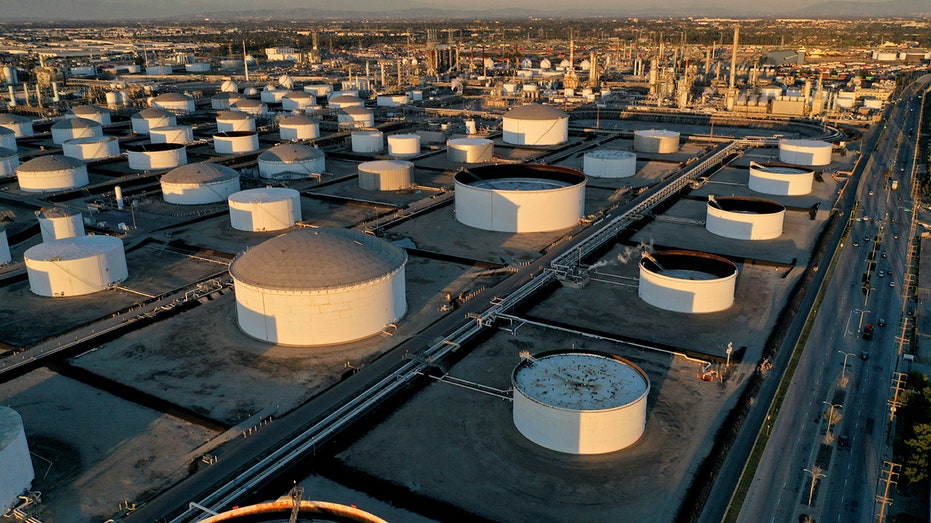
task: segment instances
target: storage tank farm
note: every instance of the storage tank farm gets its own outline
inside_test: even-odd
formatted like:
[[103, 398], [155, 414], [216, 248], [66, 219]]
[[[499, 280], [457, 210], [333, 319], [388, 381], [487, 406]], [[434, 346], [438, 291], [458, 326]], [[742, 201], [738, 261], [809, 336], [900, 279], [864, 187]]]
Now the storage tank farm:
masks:
[[545, 146], [562, 144], [568, 141], [568, 125], [569, 117], [567, 113], [553, 107], [536, 104], [530, 104], [516, 107], [504, 114], [502, 123], [503, 137], [504, 142], [512, 145]]
[[292, 143], [294, 144], [282, 144], [275, 146], [260, 154], [257, 160], [260, 177], [275, 179], [304, 179], [325, 171], [326, 166], [324, 153], [318, 149], [304, 144]]
[[128, 276], [123, 243], [119, 238], [104, 235], [80, 236], [44, 242], [27, 249], [24, 256], [31, 291], [39, 296], [54, 297], [64, 297], [84, 295], [101, 291], [116, 283], [125, 280]]
[[89, 182], [87, 167], [84, 161], [62, 155], [47, 155], [34, 158], [23, 163], [17, 167], [16, 172], [20, 189], [26, 192], [53, 192], [86, 186]]
[[738, 271], [736, 264], [726, 258], [703, 252], [680, 250], [671, 250], [652, 253], [644, 253], [639, 265], [639, 278], [638, 293], [641, 299], [651, 305], [670, 311], [688, 313], [707, 313], [723, 311], [731, 307], [734, 301]]
[[806, 168], [782, 165], [765, 165], [750, 161], [748, 188], [753, 191], [765, 194], [788, 196], [796, 196], [809, 194], [812, 190], [814, 181], [814, 171]]
[[782, 235], [786, 210], [785, 206], [777, 202], [758, 198], [746, 197], [724, 196], [717, 197], [710, 195], [707, 203], [705, 224], [708, 231], [719, 236], [743, 240], [768, 240], [777, 238]]
[[42, 241], [47, 242], [55, 240], [85, 235], [85, 229], [81, 212], [60, 207], [55, 207], [38, 211], [37, 215]]
[[275, 231], [289, 228], [302, 219], [302, 212], [299, 192], [295, 189], [276, 187], [243, 190], [230, 195], [228, 199], [231, 225], [234, 229], [251, 232]]
[[480, 229], [503, 232], [542, 232], [566, 229], [575, 226], [584, 214], [584, 207], [586, 179], [583, 173], [569, 168], [537, 164], [503, 164], [477, 166], [461, 170], [454, 175], [456, 219], [463, 224]]
[[18, 497], [30, 488], [35, 477], [34, 470], [22, 418], [17, 412], [6, 406], [0, 405], [0, 513], [12, 507], [19, 501]]
[[407, 306], [405, 280], [406, 252], [382, 239], [353, 230], [330, 228], [317, 228], [292, 231], [266, 241], [240, 254], [229, 267], [234, 281], [239, 326], [247, 334], [262, 341], [291, 346], [315, 346], [347, 343], [378, 334], [405, 315]]
[[650, 381], [644, 371], [630, 361], [611, 355], [592, 352], [568, 351], [550, 351], [530, 356], [528, 352], [521, 354], [522, 360], [512, 372], [513, 406], [513, 421], [519, 432], [534, 443], [554, 451], [579, 455], [602, 454], [621, 450], [635, 444], [644, 432], [647, 416], [647, 400], [650, 389]]
[[214, 203], [226, 201], [232, 194], [240, 191], [240, 174], [233, 169], [219, 164], [198, 162], [193, 164], [187, 164], [173, 169], [161, 177], [160, 183], [165, 203], [184, 205], [192, 205]]

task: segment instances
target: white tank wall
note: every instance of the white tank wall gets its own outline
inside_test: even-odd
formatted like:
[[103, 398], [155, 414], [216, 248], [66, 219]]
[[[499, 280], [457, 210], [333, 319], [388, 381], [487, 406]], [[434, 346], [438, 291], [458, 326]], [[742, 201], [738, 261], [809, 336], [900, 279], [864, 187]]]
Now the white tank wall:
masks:
[[93, 138], [89, 139], [86, 138], [66, 141], [62, 146], [64, 156], [75, 158], [86, 161], [109, 158], [120, 155], [118, 138], [105, 136], [98, 139]]
[[226, 136], [214, 135], [214, 147], [217, 154], [234, 154], [258, 151], [259, 147], [259, 141], [258, 134], [254, 132], [246, 135], [236, 136]]
[[480, 163], [492, 161], [494, 152], [494, 141], [482, 138], [461, 138], [459, 139], [452, 139], [447, 142], [447, 159], [452, 162], [465, 163]]
[[779, 157], [780, 161], [791, 164], [809, 166], [822, 166], [829, 165], [831, 161], [832, 147], [831, 143], [812, 140], [782, 140], [779, 145]]
[[297, 96], [286, 96], [281, 99], [282, 110], [287, 111], [298, 111], [306, 109], [308, 107], [316, 105], [316, 99], [312, 96], [305, 97]]
[[506, 116], [503, 119], [503, 139], [506, 144], [540, 146], [561, 144], [568, 141], [568, 117], [556, 119], [530, 119], [510, 118]]
[[[128, 273], [122, 241], [117, 238], [99, 235], [70, 238], [41, 244], [27, 250], [24, 255], [31, 292], [41, 296], [56, 297], [77, 296], [97, 292], [105, 289], [112, 284], [123, 281], [128, 277]], [[61, 242], [77, 242], [86, 254], [80, 257], [55, 257], [48, 259], [38, 259], [41, 247], [52, 245], [61, 245]]]
[[395, 94], [393, 95], [378, 95], [376, 98], [376, 106], [383, 107], [397, 107], [409, 103], [409, 97], [405, 94]]
[[513, 390], [513, 421], [519, 432], [533, 442], [546, 448], [559, 452], [584, 455], [613, 452], [633, 445], [642, 435], [645, 428], [647, 411], [647, 394], [630, 404], [612, 409], [596, 410], [578, 410], [559, 408], [543, 404], [529, 397], [518, 388]]
[[778, 238], [782, 235], [784, 223], [785, 211], [765, 214], [727, 211], [718, 208], [708, 203], [706, 217], [706, 229], [710, 232], [719, 236], [743, 240], [766, 240]]
[[83, 165], [75, 168], [54, 171], [36, 172], [17, 172], [17, 176], [20, 187], [20, 189], [26, 192], [51, 192], [85, 186], [89, 183], [87, 168]]
[[157, 98], [152, 100], [152, 106], [161, 109], [183, 114], [190, 113], [195, 111], [195, 102], [194, 98], [181, 100], [158, 100]]
[[677, 152], [679, 148], [680, 133], [673, 131], [634, 131], [634, 150], [638, 152], [665, 154]]
[[332, 85], [326, 84], [316, 84], [312, 85], [304, 85], [304, 91], [319, 97], [327, 96], [329, 94], [333, 92]]
[[340, 111], [337, 115], [337, 121], [340, 123], [352, 123], [356, 124], [355, 127], [370, 127], [374, 126], [374, 113], [365, 109], [364, 111], [354, 111], [350, 112]]
[[209, 183], [172, 183], [160, 182], [164, 201], [171, 204], [190, 205], [213, 203], [225, 201], [230, 195], [240, 190], [240, 179], [236, 178]]
[[150, 170], [174, 168], [187, 163], [186, 147], [181, 147], [175, 149], [164, 151], [127, 151], [127, 156], [129, 167], [135, 170]]
[[406, 312], [405, 271], [403, 266], [384, 278], [358, 285], [321, 291], [293, 292], [267, 290], [234, 280], [239, 327], [247, 334], [255, 338], [277, 344], [296, 346], [313, 346], [345, 343], [365, 338], [381, 332], [385, 327], [401, 318]]
[[255, 118], [250, 118], [235, 119], [231, 118], [222, 118], [218, 117], [216, 121], [218, 132], [252, 132], [256, 131]]
[[636, 154], [625, 151], [596, 151], [585, 153], [583, 157], [583, 172], [589, 176], [603, 178], [624, 178], [636, 175]]
[[103, 135], [102, 127], [96, 126], [98, 127], [79, 127], [77, 128], [51, 129], [53, 143], [58, 144], [63, 144], [69, 140], [84, 138], [102, 137]]
[[0, 405], [0, 513], [17, 504], [19, 495], [30, 489], [35, 476], [22, 419], [18, 413], [7, 407]]
[[801, 173], [784, 173], [770, 172], [750, 165], [748, 187], [752, 190], [760, 193], [787, 196], [808, 195], [812, 190], [814, 179], [813, 171]]
[[18, 154], [13, 154], [4, 157], [0, 157], [0, 178], [15, 176], [16, 172], [16, 168], [20, 165]]
[[270, 90], [266, 89], [261, 92], [260, 97], [261, 101], [265, 103], [280, 103], [283, 97], [291, 91], [280, 89], [276, 89]]
[[279, 128], [280, 132], [280, 136], [282, 140], [305, 140], [318, 138], [320, 136], [319, 125], [318, 123], [313, 123], [311, 124], [280, 124]]
[[156, 128], [149, 129], [150, 139], [152, 143], [169, 143], [186, 144], [193, 141], [193, 132], [191, 127], [186, 125], [173, 126]]
[[396, 135], [391, 135], [387, 136], [388, 150], [390, 156], [405, 157], [420, 155], [420, 136], [415, 134], [400, 134]]
[[69, 216], [45, 217], [40, 214], [38, 218], [42, 240], [44, 242], [86, 235], [81, 212]]
[[176, 118], [173, 116], [156, 117], [152, 118], [131, 118], [131, 124], [133, 132], [139, 134], [147, 134], [151, 128], [167, 127], [176, 125]]
[[737, 278], [736, 273], [726, 277], [707, 280], [698, 280], [670, 277], [647, 270], [641, 266], [638, 290], [638, 295], [646, 302], [659, 308], [676, 312], [693, 313], [707, 313], [725, 310], [733, 305]]
[[366, 190], [387, 191], [409, 189], [413, 182], [413, 163], [404, 161], [374, 161], [361, 163], [358, 167], [359, 179], [359, 187]]
[[351, 148], [353, 153], [373, 153], [378, 152], [384, 149], [384, 134], [380, 131], [356, 131], [351, 133]]
[[289, 228], [302, 219], [302, 212], [299, 192], [293, 189], [279, 188], [253, 189], [239, 192], [229, 196], [229, 207], [231, 226], [235, 229], [251, 232], [274, 231]]
[[[14, 132], [14, 137], [21, 137], [30, 136], [34, 134], [33, 126], [31, 121], [26, 121], [22, 122], [12, 122], [4, 124], [0, 126], [8, 129]], [[10, 148], [4, 145], [3, 147]]]
[[260, 177], [269, 178], [278, 178], [280, 174], [288, 173], [287, 178], [296, 179], [305, 178], [312, 174], [321, 173], [325, 172], [325, 158], [321, 158], [313, 159], [297, 162], [286, 163], [282, 162], [270, 162], [259, 159], [258, 162]]
[[18, 146], [15, 133], [0, 133], [0, 147], [8, 149], [14, 151], [18, 151]]
[[558, 188], [526, 191], [489, 189], [471, 186], [457, 181], [455, 185], [455, 210], [457, 220], [466, 225], [486, 230], [505, 232], [544, 232], [569, 228], [577, 224], [584, 213], [585, 183]]
[[11, 252], [9, 246], [7, 234], [5, 229], [0, 229], [0, 266], [12, 262]]

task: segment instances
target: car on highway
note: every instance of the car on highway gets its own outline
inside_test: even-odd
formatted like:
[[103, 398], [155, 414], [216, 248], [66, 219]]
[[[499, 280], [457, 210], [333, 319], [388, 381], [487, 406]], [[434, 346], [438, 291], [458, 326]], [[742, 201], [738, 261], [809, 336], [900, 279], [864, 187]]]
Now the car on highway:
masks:
[[882, 258], [887, 258], [887, 252], [885, 251], [883, 251], [881, 255]]
[[883, 327], [886, 325], [886, 321], [884, 318], [880, 318], [877, 323], [879, 327]]
[[863, 326], [862, 337], [865, 340], [872, 340], [874, 333], [874, 326], [871, 324], [867, 324]]
[[881, 278], [884, 277], [885, 273], [884, 271], [880, 270], [879, 272], [878, 270], [877, 276]]
[[838, 438], [838, 445], [841, 447], [849, 447], [849, 436], [846, 434], [841, 434]]
[[892, 281], [890, 281], [889, 284], [890, 287], [895, 287], [895, 283], [894, 280]]
[[852, 247], [859, 247], [859, 242], [855, 240], [854, 240], [852, 245], [854, 246]]
[[870, 353], [867, 351], [862, 351], [860, 355], [861, 360], [865, 360], [864, 361], [869, 359]]

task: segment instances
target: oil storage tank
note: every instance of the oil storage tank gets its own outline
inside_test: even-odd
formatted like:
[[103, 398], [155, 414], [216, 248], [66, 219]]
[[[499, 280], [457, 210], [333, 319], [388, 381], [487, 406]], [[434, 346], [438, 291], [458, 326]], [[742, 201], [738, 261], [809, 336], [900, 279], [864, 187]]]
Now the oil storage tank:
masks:
[[416, 134], [396, 134], [387, 136], [388, 150], [390, 156], [401, 157], [410, 157], [420, 155], [420, 136]]
[[0, 405], [0, 514], [6, 509], [17, 505], [18, 497], [30, 488], [35, 476], [22, 418], [17, 412], [6, 406]]
[[638, 294], [643, 301], [659, 308], [676, 312], [695, 313], [707, 313], [725, 310], [733, 305], [738, 272], [736, 264], [723, 257], [696, 251], [671, 250], [649, 254], [645, 253], [640, 262]]
[[391, 191], [402, 190], [412, 188], [414, 164], [408, 161], [392, 160], [377, 160], [362, 163], [358, 166], [359, 180], [359, 187], [366, 190], [381, 191]]
[[636, 130], [634, 133], [634, 150], [637, 152], [661, 154], [676, 153], [679, 149], [680, 132], [665, 130]]
[[230, 109], [233, 110], [242, 112], [253, 115], [262, 115], [268, 112], [267, 105], [257, 100], [247, 99], [242, 99], [231, 104]]
[[110, 286], [126, 279], [128, 275], [123, 244], [119, 238], [103, 235], [80, 236], [41, 243], [26, 250], [24, 257], [31, 291], [37, 295], [49, 297], [64, 297], [84, 295], [104, 290]]
[[16, 140], [16, 136], [15, 132], [9, 129], [4, 127], [0, 127], [0, 147], [11, 150], [16, 151], [18, 150], [18, 145]]
[[538, 445], [559, 452], [581, 455], [600, 454], [617, 451], [629, 447], [639, 440], [645, 430], [650, 382], [646, 374], [632, 362], [616, 356], [594, 352], [552, 351], [531, 356], [524, 354], [522, 362], [512, 372], [513, 406], [513, 422], [520, 433]]
[[746, 197], [724, 196], [717, 197], [709, 195], [706, 212], [706, 229], [713, 234], [729, 238], [745, 240], [765, 240], [774, 239], [782, 236], [786, 207], [780, 203], [758, 198]]
[[337, 114], [337, 120], [341, 126], [346, 126], [356, 128], [372, 127], [374, 124], [374, 114], [371, 110], [361, 107], [352, 106], [340, 109]]
[[583, 173], [569, 168], [537, 164], [503, 164], [478, 166], [462, 170], [455, 174], [455, 207], [456, 219], [463, 224], [485, 230], [505, 232], [544, 232], [565, 229], [576, 225], [584, 213], [586, 177]]
[[306, 140], [318, 138], [320, 135], [319, 124], [316, 120], [304, 115], [292, 115], [280, 118], [278, 122], [279, 126], [280, 136], [282, 140]]
[[302, 212], [299, 191], [288, 188], [271, 187], [251, 189], [237, 192], [228, 197], [231, 226], [235, 229], [252, 232], [274, 231], [289, 228], [302, 219]]
[[118, 138], [111, 136], [101, 136], [99, 137], [93, 137], [79, 138], [68, 140], [62, 144], [62, 151], [64, 155], [85, 161], [89, 161], [114, 157], [120, 154]]
[[12, 258], [7, 235], [6, 230], [3, 226], [0, 226], [0, 266], [10, 263], [12, 260]]
[[325, 171], [325, 154], [318, 149], [306, 145], [296, 144], [280, 144], [260, 154], [257, 159], [260, 177], [276, 179], [300, 179], [307, 178]]
[[0, 147], [0, 178], [10, 177], [15, 176], [16, 170], [20, 164], [18, 152], [7, 148]]
[[219, 133], [213, 136], [214, 144], [214, 148], [217, 154], [235, 154], [253, 152], [259, 150], [259, 144], [258, 133], [251, 131], [230, 131]]
[[160, 183], [165, 203], [184, 205], [194, 205], [221, 202], [240, 190], [240, 176], [238, 172], [231, 168], [219, 164], [209, 163], [191, 163], [173, 169], [160, 178]]
[[385, 146], [383, 131], [371, 129], [372, 130], [359, 130], [351, 132], [351, 149], [353, 153], [375, 153], [383, 150]]
[[452, 162], [465, 163], [484, 163], [492, 161], [494, 152], [494, 141], [484, 138], [455, 138], [447, 141], [447, 159]]
[[22, 137], [34, 135], [32, 120], [23, 116], [11, 113], [0, 114], [0, 128], [4, 128], [14, 132], [14, 137]]
[[632, 152], [618, 149], [598, 149], [584, 154], [583, 159], [583, 172], [589, 176], [601, 178], [624, 178], [636, 175], [636, 154]]
[[47, 155], [35, 158], [20, 165], [16, 170], [18, 180], [21, 190], [28, 192], [52, 192], [86, 186], [89, 182], [88, 174], [85, 162], [80, 160], [62, 155]]
[[564, 112], [553, 107], [536, 104], [530, 104], [516, 107], [507, 112], [503, 117], [503, 139], [505, 143], [516, 145], [543, 146], [562, 144], [568, 141], [568, 126], [569, 116]]
[[126, 145], [128, 164], [131, 169], [138, 170], [153, 170], [174, 168], [187, 163], [186, 145], [182, 144], [168, 143], [138, 143]]
[[85, 229], [81, 212], [76, 211], [69, 209], [57, 207], [40, 210], [37, 214], [37, 217], [43, 242], [46, 242], [85, 235]]
[[241, 111], [218, 111], [216, 119], [217, 131], [220, 132], [256, 131], [255, 118], [251, 115]]
[[337, 523], [388, 523], [386, 520], [358, 508], [354, 505], [345, 505], [324, 501], [300, 500], [295, 508], [296, 501], [292, 498], [286, 496], [273, 501], [241, 507], [237, 507], [221, 513], [213, 515], [201, 520], [200, 523], [279, 523], [291, 522], [298, 523], [330, 522]]
[[190, 125], [177, 125], [174, 126], [151, 128], [149, 134], [151, 142], [155, 144], [164, 143], [187, 144], [193, 142], [193, 131]]
[[235, 92], [221, 92], [211, 97], [211, 108], [217, 110], [229, 110], [232, 104], [243, 99], [241, 95], [234, 91]]
[[310, 107], [316, 106], [316, 97], [305, 92], [301, 91], [292, 91], [287, 93], [281, 98], [282, 110], [287, 111], [302, 111]]
[[165, 93], [152, 98], [150, 105], [155, 108], [162, 109], [177, 114], [185, 114], [194, 112], [195, 108], [195, 101], [193, 97], [179, 93]]
[[95, 121], [77, 117], [73, 118], [66, 118], [52, 125], [51, 130], [53, 143], [60, 144], [72, 139], [92, 137], [103, 137], [103, 131], [101, 125]]
[[272, 343], [295, 346], [314, 346], [338, 344], [359, 340], [379, 333], [406, 313], [405, 269], [407, 255], [405, 251], [377, 237], [345, 229], [320, 228], [296, 230], [268, 240], [240, 254], [229, 267], [234, 281], [239, 326], [247, 335]]
[[345, 109], [351, 107], [357, 107], [361, 108], [364, 107], [364, 100], [363, 100], [357, 96], [346, 94], [331, 97], [328, 101], [328, 106], [332, 109]]
[[162, 109], [152, 108], [148, 108], [135, 113], [131, 118], [131, 124], [133, 132], [139, 134], [147, 134], [151, 128], [156, 128], [174, 126], [177, 124], [175, 115], [168, 111]]
[[765, 165], [750, 161], [748, 188], [759, 193], [786, 196], [795, 196], [809, 194], [812, 190], [814, 179], [814, 171], [798, 167], [777, 165]]
[[781, 140], [779, 144], [779, 158], [781, 162], [797, 165], [808, 166], [822, 166], [829, 165], [831, 161], [832, 147], [832, 143], [815, 140], [797, 139], [791, 139], [787, 140]]
[[101, 126], [111, 125], [111, 115], [109, 110], [93, 105], [80, 105], [71, 107], [70, 114], [76, 117], [92, 120], [98, 122]]

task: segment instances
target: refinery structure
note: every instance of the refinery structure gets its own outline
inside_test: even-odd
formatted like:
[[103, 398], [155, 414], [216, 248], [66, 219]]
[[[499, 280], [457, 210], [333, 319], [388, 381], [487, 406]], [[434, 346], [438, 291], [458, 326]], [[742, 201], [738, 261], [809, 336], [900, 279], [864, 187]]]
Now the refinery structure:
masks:
[[[778, 382], [795, 372], [789, 358], [844, 249], [870, 249], [863, 304], [840, 320], [858, 341], [865, 315], [881, 307], [872, 274], [897, 256], [889, 234], [922, 248], [914, 189], [929, 160], [921, 148], [931, 42], [904, 42], [809, 54], [797, 44], [766, 44], [740, 20], [683, 20], [716, 32], [711, 42], [690, 42], [685, 32], [645, 30], [645, 22], [628, 18], [609, 35], [576, 27], [454, 21], [450, 25], [389, 22], [350, 31], [351, 21], [303, 23], [268, 35], [214, 22], [173, 28], [136, 27], [135, 37], [92, 38], [80, 28], [16, 28], [0, 45], [0, 304], [0, 513], [21, 521], [454, 521], [714, 521], [732, 509], [747, 454], [759, 438]], [[824, 513], [830, 491], [813, 475], [791, 517]], [[831, 439], [818, 454], [826, 471], [841, 460], [841, 440]], [[921, 338], [921, 308], [902, 308], [903, 328]], [[914, 103], [894, 130], [884, 126], [892, 113]], [[896, 275], [903, 294], [920, 280]], [[915, 143], [911, 163], [896, 158], [910, 145]], [[870, 184], [892, 207], [879, 209]], [[826, 438], [841, 427], [829, 416]], [[918, 341], [905, 352], [922, 360]], [[874, 499], [861, 508], [869, 522]]]

